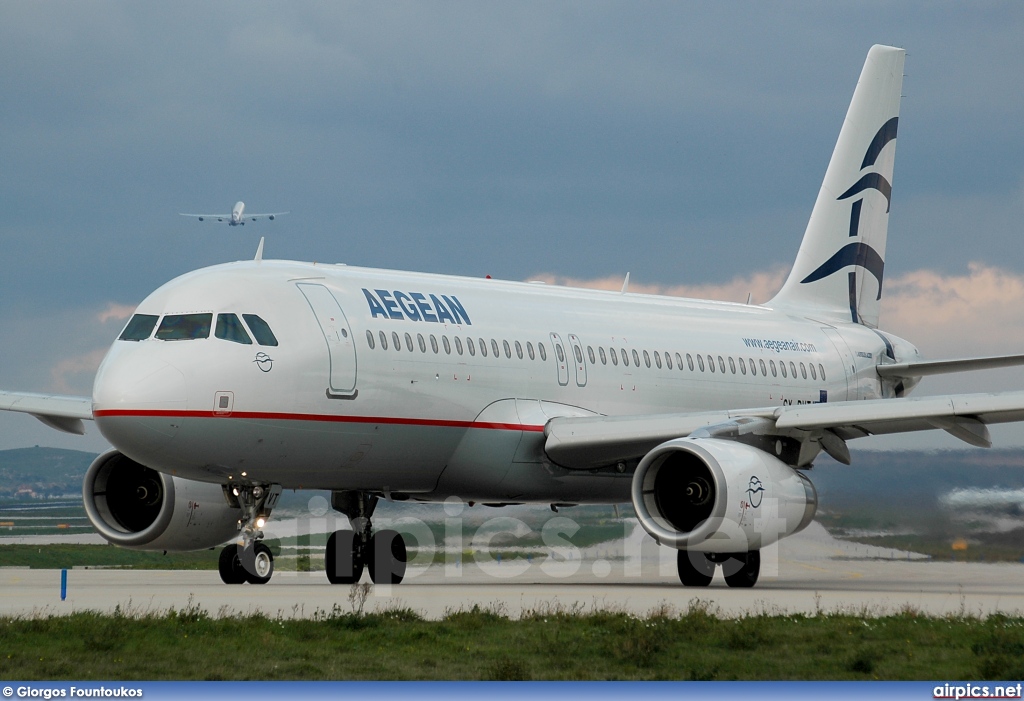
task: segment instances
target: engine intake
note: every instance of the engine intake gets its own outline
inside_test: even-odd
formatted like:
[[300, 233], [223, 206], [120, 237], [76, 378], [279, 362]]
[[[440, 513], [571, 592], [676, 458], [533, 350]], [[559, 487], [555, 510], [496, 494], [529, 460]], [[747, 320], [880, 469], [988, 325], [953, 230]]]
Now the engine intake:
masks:
[[197, 550], [216, 546], [237, 535], [240, 510], [227, 502], [221, 485], [183, 479], [158, 472], [129, 458], [116, 450], [110, 450], [97, 457], [87, 471], [83, 485], [83, 496], [86, 513], [94, 528], [108, 541], [119, 546], [144, 550]]
[[663, 443], [645, 456], [633, 476], [632, 499], [640, 524], [659, 543], [680, 549], [692, 549], [710, 552], [742, 552], [758, 549], [805, 528], [813, 518], [817, 505], [817, 495], [812, 483], [803, 475], [771, 455], [751, 446], [726, 440], [707, 438], [682, 438]]

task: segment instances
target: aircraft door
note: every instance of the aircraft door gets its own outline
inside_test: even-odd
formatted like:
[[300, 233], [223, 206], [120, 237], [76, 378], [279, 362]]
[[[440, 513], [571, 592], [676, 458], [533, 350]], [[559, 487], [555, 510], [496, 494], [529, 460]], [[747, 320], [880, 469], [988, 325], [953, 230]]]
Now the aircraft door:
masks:
[[[853, 386], [856, 376], [855, 361], [852, 353], [844, 338], [836, 329], [828, 327], [822, 327], [823, 332], [833, 345], [839, 354], [844, 373], [842, 377], [846, 390], [842, 396], [836, 396], [834, 400], [849, 400], [856, 399], [856, 390]], [[830, 400], [834, 398], [830, 395]]]
[[329, 289], [323, 285], [308, 283], [295, 283], [306, 299], [317, 320], [327, 345], [329, 362], [329, 377], [327, 395], [333, 398], [354, 399], [357, 394], [356, 385], [357, 367], [354, 341], [347, 318], [336, 299]]
[[575, 361], [576, 373], [576, 382], [579, 387], [585, 387], [587, 380], [587, 373], [586, 362], [582, 345], [578, 337], [571, 333], [568, 337], [572, 349], [573, 359]]
[[556, 333], [550, 333], [550, 337], [553, 348], [553, 354], [558, 368], [557, 372], [558, 382], [560, 386], [567, 386], [569, 381], [568, 368], [568, 359], [560, 336]]

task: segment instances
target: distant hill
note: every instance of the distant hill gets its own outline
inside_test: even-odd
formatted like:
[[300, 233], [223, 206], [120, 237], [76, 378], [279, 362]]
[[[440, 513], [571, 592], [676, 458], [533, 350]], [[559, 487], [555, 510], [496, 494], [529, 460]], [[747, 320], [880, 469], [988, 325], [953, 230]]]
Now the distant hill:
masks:
[[19, 491], [28, 490], [39, 496], [56, 496], [68, 494], [80, 494], [85, 473], [87, 469], [96, 456], [94, 453], [73, 450], [35, 447], [0, 451], [0, 497], [12, 497], [17, 495]]

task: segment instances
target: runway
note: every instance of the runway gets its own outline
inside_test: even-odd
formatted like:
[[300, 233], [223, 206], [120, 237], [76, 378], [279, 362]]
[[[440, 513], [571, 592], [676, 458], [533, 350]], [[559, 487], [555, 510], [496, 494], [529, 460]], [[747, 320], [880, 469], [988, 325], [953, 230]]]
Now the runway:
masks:
[[[649, 543], [638, 558], [620, 558], [610, 551], [592, 547], [579, 560], [539, 563], [514, 562], [455, 565], [412, 566], [405, 582], [396, 586], [374, 586], [365, 602], [365, 611], [410, 608], [428, 618], [437, 619], [450, 612], [480, 606], [515, 618], [526, 612], [558, 609], [605, 609], [626, 611], [642, 616], [664, 607], [682, 611], [699, 604], [725, 617], [780, 613], [850, 612], [876, 616], [911, 609], [934, 615], [1024, 614], [1024, 564], [936, 562], [901, 553], [834, 540], [815, 523], [808, 530], [762, 552], [762, 576], [756, 588], [743, 590], [727, 588], [719, 573], [708, 589], [682, 588], [675, 574], [672, 552]], [[288, 618], [351, 610], [350, 586], [330, 586], [323, 572], [302, 573], [278, 572], [267, 586], [224, 586], [215, 571], [69, 570], [67, 601], [61, 601], [59, 570], [0, 569], [0, 615], [25, 616], [63, 614], [86, 610], [156, 613], [195, 605], [214, 615], [262, 613]]]

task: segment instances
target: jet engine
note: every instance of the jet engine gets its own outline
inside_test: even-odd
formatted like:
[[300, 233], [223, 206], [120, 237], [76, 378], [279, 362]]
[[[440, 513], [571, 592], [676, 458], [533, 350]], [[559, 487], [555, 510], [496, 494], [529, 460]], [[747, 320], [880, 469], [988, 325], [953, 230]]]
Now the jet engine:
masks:
[[214, 547], [236, 536], [241, 509], [229, 502], [221, 485], [190, 480], [163, 474], [134, 461], [116, 450], [110, 450], [97, 457], [87, 471], [83, 486], [84, 507], [93, 527], [106, 539], [115, 545], [142, 550], [187, 551]]
[[663, 443], [648, 453], [639, 464], [632, 481], [632, 500], [641, 526], [661, 544], [680, 549], [720, 553], [746, 552], [759, 549], [805, 528], [813, 518], [817, 507], [817, 494], [810, 480], [770, 454], [745, 444], [715, 438], [680, 438]]

